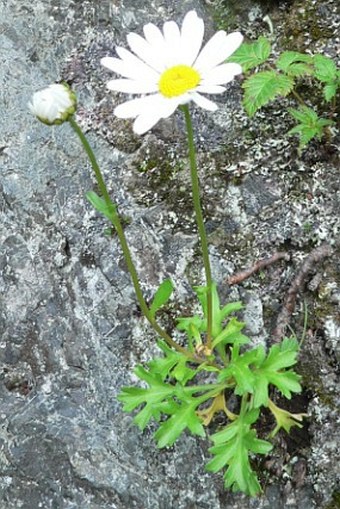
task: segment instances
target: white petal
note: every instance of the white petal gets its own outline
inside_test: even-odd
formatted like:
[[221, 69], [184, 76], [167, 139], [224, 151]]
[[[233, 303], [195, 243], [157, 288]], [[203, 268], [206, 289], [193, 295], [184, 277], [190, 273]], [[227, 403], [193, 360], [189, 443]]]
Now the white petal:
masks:
[[230, 82], [234, 77], [234, 76], [242, 73], [242, 68], [239, 64], [233, 63], [226, 63], [215, 67], [206, 72], [202, 73], [202, 78], [201, 85], [203, 86], [206, 84], [221, 85]]
[[155, 54], [154, 58], [158, 59], [159, 69], [156, 67], [158, 71], [163, 71], [165, 67], [164, 53], [166, 45], [163, 35], [160, 29], [150, 22], [149, 24], [144, 25], [143, 29], [146, 41], [148, 42], [150, 46], [153, 50]]
[[117, 58], [111, 57], [105, 57], [101, 59], [101, 64], [110, 70], [125, 77], [135, 79], [140, 79], [144, 78], [148, 81], [158, 81], [160, 75], [154, 70], [132, 54], [133, 53], [127, 52], [130, 53], [129, 57], [122, 60]]
[[181, 46], [181, 36], [180, 31], [178, 25], [173, 21], [164, 23], [163, 28], [164, 38], [166, 46], [165, 50], [166, 52], [165, 56], [166, 60], [167, 66], [172, 66], [178, 64], [180, 61], [182, 49]]
[[133, 94], [138, 93], [136, 94], [141, 94], [155, 92], [159, 89], [157, 83], [151, 82], [144, 82], [142, 79], [137, 81], [138, 80], [122, 79], [115, 79], [117, 80], [112, 80], [107, 83], [107, 88], [114, 91], [129, 93]]
[[199, 93], [196, 92], [191, 94], [191, 97], [194, 102], [200, 107], [207, 110], [212, 111], [216, 111], [219, 107], [213, 102], [199, 94]]
[[164, 39], [163, 35], [161, 31], [158, 27], [151, 23], [147, 23], [149, 24], [144, 25], [143, 29], [146, 41], [152, 46], [156, 47], [163, 46], [164, 44]]
[[[151, 67], [161, 73], [165, 68], [164, 60], [162, 54], [163, 47], [151, 46], [147, 40], [137, 34], [133, 33], [128, 33], [127, 40], [129, 45], [131, 49], [137, 56]], [[163, 46], [164, 48], [164, 41]]]
[[120, 105], [115, 108], [114, 113], [119, 118], [136, 118], [133, 128], [137, 134], [142, 134], [153, 127], [160, 119], [169, 117], [175, 110], [178, 106], [180, 102], [178, 98], [168, 99], [165, 98], [159, 94], [153, 94], [148, 96], [131, 100]]
[[225, 92], [226, 90], [226, 88], [219, 85], [207, 84], [202, 82], [199, 86], [196, 87], [196, 90], [199, 92], [210, 94], [220, 94]]
[[153, 108], [145, 108], [145, 106], [149, 107], [149, 104], [145, 103], [143, 108], [145, 109], [137, 118], [134, 123], [133, 128], [134, 132], [138, 134], [143, 134], [150, 129], [155, 126], [160, 119], [167, 118], [174, 112], [177, 107], [179, 103], [178, 98], [174, 99], [166, 99], [159, 95], [156, 99], [156, 97], [153, 98], [154, 106]]
[[113, 114], [120, 118], [132, 118], [140, 115], [149, 116], [158, 116], [158, 118], [166, 118], [172, 114], [178, 106], [179, 102], [178, 98], [168, 99], [165, 98], [159, 94], [153, 94], [145, 97], [137, 98], [126, 102], [116, 107]]
[[214, 35], [203, 48], [193, 66], [201, 73], [206, 72], [221, 63], [231, 55], [240, 45], [242, 43], [243, 37], [241, 33], [237, 32], [228, 35], [223, 31], [217, 31]]
[[204, 32], [204, 23], [202, 19], [198, 17], [195, 11], [189, 11], [184, 18], [182, 25], [181, 32], [181, 42], [182, 50], [181, 63], [188, 65], [192, 65], [195, 60], [202, 45], [203, 38]]
[[146, 115], [141, 115], [136, 118], [136, 119], [133, 125], [133, 131], [137, 134], [141, 135], [145, 133], [154, 127], [160, 119], [161, 118], [157, 115], [148, 116]]
[[234, 32], [232, 33], [227, 35], [226, 42], [226, 54], [224, 58], [229, 58], [239, 47], [242, 44], [243, 40], [243, 35], [239, 32]]
[[177, 108], [181, 103], [178, 97], [170, 99], [165, 99], [165, 101], [162, 97], [162, 103], [160, 108], [161, 118], [167, 118], [172, 115]]
[[173, 21], [169, 21], [169, 22], [164, 23], [163, 28], [164, 40], [165, 40], [167, 44], [173, 44], [178, 45], [180, 41], [180, 37], [181, 37], [179, 28], [177, 24]]
[[150, 102], [153, 96], [143, 97], [134, 99], [123, 103], [117, 106], [114, 110], [114, 114], [119, 118], [134, 118], [141, 114], [141, 112], [145, 110], [145, 108], [150, 107]]

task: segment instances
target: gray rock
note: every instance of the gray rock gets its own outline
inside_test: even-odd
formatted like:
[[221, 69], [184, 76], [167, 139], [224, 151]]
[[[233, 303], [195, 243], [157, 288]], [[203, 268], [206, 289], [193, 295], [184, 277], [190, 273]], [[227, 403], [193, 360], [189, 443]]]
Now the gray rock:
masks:
[[[212, 14], [222, 11], [202, 1], [156, 1], [39, 0], [2, 0], [0, 16], [1, 78], [0, 155], [1, 172], [0, 195], [0, 354], [1, 366], [0, 389], [0, 509], [205, 509], [326, 508], [338, 481], [338, 392], [335, 365], [320, 336], [306, 345], [300, 362], [314, 382], [306, 377], [306, 387], [317, 395], [309, 402], [313, 421], [305, 441], [287, 450], [284, 440], [277, 445], [277, 462], [284, 475], [269, 472], [265, 496], [254, 499], [224, 491], [222, 475], [213, 476], [203, 471], [209, 442], [184, 435], [170, 450], [157, 450], [152, 437], [152, 426], [141, 434], [115, 398], [122, 386], [136, 382], [132, 372], [135, 364], [149, 359], [155, 351], [155, 338], [141, 317], [116, 237], [105, 236], [106, 221], [96, 214], [83, 197], [94, 186], [89, 164], [69, 126], [50, 129], [32, 119], [26, 108], [32, 92], [57, 80], [68, 80], [79, 94], [78, 120], [87, 133], [120, 210], [129, 220], [126, 231], [146, 295], [150, 297], [162, 279], [171, 276], [176, 285], [176, 295], [185, 306], [192, 298], [190, 283], [202, 283], [202, 264], [197, 252], [197, 237], [188, 190], [187, 161], [182, 117], [178, 114], [159, 124], [153, 132], [141, 138], [132, 134], [130, 124], [113, 118], [113, 97], [104, 89], [108, 75], [98, 63], [103, 55], [112, 54], [115, 44], [125, 44], [126, 34], [149, 21], [159, 24], [166, 19], [181, 20], [185, 12], [194, 7], [207, 21], [207, 34], [213, 32]], [[245, 267], [264, 254], [286, 245], [295, 250], [297, 260], [325, 238], [336, 247], [339, 205], [337, 156], [324, 154], [320, 145], [313, 146], [302, 161], [296, 159], [273, 112], [250, 122], [239, 107], [240, 87], [235, 82], [219, 100], [220, 108], [216, 116], [195, 109], [194, 114], [204, 209], [211, 247], [214, 275], [225, 298], [237, 301], [240, 291], [226, 289], [225, 278], [234, 270]], [[245, 284], [248, 301], [245, 316], [250, 334], [256, 339], [272, 326], [266, 315], [282, 299], [290, 270], [268, 268], [268, 279], [261, 283], [255, 276]], [[234, 18], [245, 34], [262, 34], [262, 22], [248, 2], [238, 2]], [[272, 15], [279, 33], [290, 20], [284, 8], [274, 6]], [[312, 0], [328, 13], [327, 23], [338, 20], [332, 0]], [[293, 473], [296, 455], [309, 463], [306, 477]], [[335, 282], [340, 270], [334, 258], [325, 268], [325, 277]], [[310, 49], [335, 51], [336, 41], [328, 38]], [[336, 303], [326, 298], [328, 318], [334, 320]], [[165, 155], [170, 162], [165, 180], [160, 173]], [[323, 378], [315, 382], [322, 352]], [[242, 139], [243, 133], [252, 133], [253, 139]], [[138, 169], [149, 167], [150, 172], [138, 173]]]

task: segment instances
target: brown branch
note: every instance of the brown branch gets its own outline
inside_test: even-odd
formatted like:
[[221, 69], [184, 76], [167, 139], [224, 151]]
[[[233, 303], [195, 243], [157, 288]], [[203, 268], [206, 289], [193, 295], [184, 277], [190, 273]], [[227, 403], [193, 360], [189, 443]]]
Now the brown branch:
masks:
[[253, 266], [232, 276], [228, 278], [226, 282], [230, 285], [238, 284], [246, 279], [263, 268], [264, 268], [272, 264], [281, 259], [285, 259], [287, 262], [290, 258], [290, 255], [285, 252], [275, 252], [271, 257], [257, 261]]
[[278, 316], [275, 329], [272, 335], [271, 342], [274, 343], [280, 342], [284, 337], [286, 329], [289, 324], [290, 318], [295, 308], [296, 299], [299, 291], [303, 285], [307, 276], [311, 271], [316, 263], [320, 262], [323, 259], [331, 255], [332, 251], [331, 246], [324, 244], [319, 247], [314, 249], [306, 258], [302, 263], [296, 276], [292, 282], [285, 299], [281, 310]]

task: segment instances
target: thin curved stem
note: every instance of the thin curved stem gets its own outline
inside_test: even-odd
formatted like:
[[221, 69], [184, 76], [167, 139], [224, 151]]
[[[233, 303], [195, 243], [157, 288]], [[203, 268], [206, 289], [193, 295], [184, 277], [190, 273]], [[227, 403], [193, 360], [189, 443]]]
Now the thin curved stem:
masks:
[[207, 347], [211, 349], [212, 337], [212, 279], [207, 240], [200, 200], [199, 182], [197, 170], [196, 155], [194, 140], [192, 123], [188, 105], [183, 105], [182, 107], [185, 117], [187, 132], [190, 166], [191, 173], [192, 193], [197, 225], [201, 244], [202, 254], [205, 272], [207, 289]]
[[299, 94], [294, 90], [291, 91], [292, 94], [296, 99], [299, 103], [300, 105], [305, 106], [306, 106], [306, 103], [305, 102]]
[[[126, 239], [122, 224], [107, 190], [106, 185], [92, 149], [80, 127], [77, 123], [73, 116], [69, 120], [72, 127], [78, 136], [88, 156], [95, 174], [98, 185], [106, 204], [112, 208], [112, 223], [117, 233], [126, 263], [131, 276], [136, 296], [142, 312], [157, 333], [165, 340], [167, 344], [191, 359], [195, 360], [199, 362], [197, 358], [190, 352], [181, 346], [171, 338], [167, 332], [158, 324], [151, 314], [149, 309], [143, 296], [138, 277]], [[204, 361], [202, 359], [200, 363]]]

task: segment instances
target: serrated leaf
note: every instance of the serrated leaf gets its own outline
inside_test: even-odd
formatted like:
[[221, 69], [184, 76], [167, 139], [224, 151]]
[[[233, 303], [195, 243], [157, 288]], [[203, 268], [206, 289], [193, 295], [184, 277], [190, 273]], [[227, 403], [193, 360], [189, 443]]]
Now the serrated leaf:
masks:
[[159, 405], [161, 402], [168, 401], [176, 392], [176, 387], [168, 384], [163, 383], [159, 375], [148, 372], [142, 366], [138, 366], [135, 370], [136, 375], [142, 380], [147, 382], [149, 386], [148, 388], [133, 387], [127, 387], [123, 388], [117, 399], [124, 403], [123, 410], [126, 411], [131, 411], [140, 406], [141, 405], [145, 405], [143, 408], [135, 418], [136, 424], [143, 430], [153, 416], [158, 421], [160, 414]]
[[174, 351], [167, 345], [162, 341], [158, 341], [159, 348], [166, 354], [162, 357], [158, 357], [148, 362], [148, 366], [151, 372], [155, 373], [159, 375], [163, 381], [168, 377], [171, 371], [177, 363], [181, 356], [178, 352]]
[[213, 348], [220, 344], [224, 345], [229, 344], [239, 345], [246, 344], [250, 342], [249, 338], [240, 332], [244, 327], [246, 323], [236, 320], [238, 319], [234, 317], [230, 319], [227, 325], [220, 334], [216, 337], [212, 343]]
[[271, 47], [270, 43], [266, 37], [260, 36], [258, 40], [253, 43], [244, 43], [234, 52], [232, 56], [228, 58], [227, 62], [232, 62], [240, 64], [242, 67], [243, 73], [247, 71], [258, 66], [263, 63], [267, 60], [269, 56], [271, 51]]
[[281, 345], [281, 352], [290, 351], [295, 351], [298, 355], [299, 349], [299, 344], [296, 338], [294, 337], [286, 337], [282, 340]]
[[194, 434], [202, 437], [206, 435], [200, 418], [197, 416], [196, 411], [197, 401], [192, 402], [185, 402], [180, 405], [175, 413], [163, 423], [159, 427], [154, 436], [157, 441], [157, 446], [161, 448], [172, 445], [186, 428], [187, 428]]
[[331, 120], [319, 118], [315, 111], [310, 108], [306, 106], [302, 106], [298, 109], [290, 109], [288, 110], [295, 119], [299, 121], [299, 124], [290, 130], [287, 134], [290, 135], [294, 134], [298, 134], [300, 139], [299, 150], [305, 147], [312, 138], [316, 137], [320, 139], [324, 133], [324, 127], [333, 124]]
[[271, 451], [273, 447], [269, 442], [261, 439], [256, 438], [256, 432], [252, 429], [245, 437], [244, 441], [247, 448], [250, 451], [257, 454], [262, 454], [264, 455]]
[[145, 406], [134, 418], [134, 423], [138, 426], [141, 431], [143, 431], [151, 419], [154, 418], [158, 421], [160, 417], [160, 413], [157, 407], [155, 407], [151, 404], [147, 405], [145, 405]]
[[91, 204], [97, 211], [101, 213], [106, 217], [113, 223], [113, 219], [116, 214], [116, 206], [113, 204], [107, 205], [105, 201], [105, 200], [100, 197], [93, 191], [90, 191], [86, 193], [86, 197]]
[[[213, 441], [215, 445], [221, 445], [232, 440], [239, 432], [239, 430], [240, 422], [238, 418], [231, 423], [226, 426], [220, 431], [219, 431], [211, 436], [211, 440]], [[259, 414], [259, 412], [257, 412], [257, 417]], [[216, 472], [218, 470], [212, 470]]]
[[298, 77], [299, 76], [308, 75], [313, 74], [313, 66], [312, 68], [313, 58], [309, 55], [292, 51], [286, 51], [281, 54], [276, 63], [277, 67], [289, 75]]
[[172, 281], [169, 279], [165, 279], [161, 284], [156, 292], [151, 305], [150, 308], [150, 312], [152, 316], [153, 317], [154, 317], [156, 312], [165, 304], [166, 304], [170, 297], [173, 291], [174, 287]]
[[[217, 285], [213, 282], [211, 287], [212, 305], [212, 337], [215, 338], [219, 335], [222, 330], [225, 318], [233, 312], [237, 311], [243, 308], [242, 302], [236, 302], [230, 303], [226, 305], [222, 308], [220, 306], [220, 302], [217, 290]], [[197, 287], [193, 287], [197, 295], [201, 305], [205, 319], [200, 325], [200, 332], [206, 332], [207, 328], [207, 302], [208, 290], [207, 286], [201, 286]]]
[[193, 379], [197, 372], [198, 371], [192, 369], [187, 366], [188, 358], [187, 358], [182, 355], [175, 366], [171, 372], [171, 376], [183, 384], [186, 384], [189, 380]]
[[307, 125], [313, 125], [317, 122], [318, 118], [317, 114], [313, 109], [306, 106], [302, 106], [298, 109], [295, 109], [291, 108], [288, 110], [293, 117], [301, 123], [305, 123]]
[[334, 97], [335, 97], [338, 87], [339, 89], [339, 85], [337, 82], [334, 82], [330, 83], [326, 83], [323, 90], [324, 96], [326, 101], [328, 102]]
[[224, 478], [226, 487], [231, 488], [235, 491], [240, 491], [253, 496], [259, 493], [261, 489], [256, 474], [252, 470], [249, 459], [249, 453], [254, 452], [261, 454], [266, 454], [272, 449], [272, 445], [268, 442], [257, 438], [255, 430], [250, 428], [251, 424], [258, 418], [258, 410], [253, 410], [250, 415], [246, 414], [238, 417], [235, 421], [227, 425], [225, 429], [211, 436], [211, 438], [215, 445], [208, 450], [214, 455], [212, 460], [208, 463], [206, 467], [208, 471], [216, 472], [227, 466]]
[[276, 344], [271, 347], [268, 354], [266, 359], [262, 362], [261, 368], [264, 369], [270, 368], [272, 370], [279, 370], [293, 365], [297, 362], [298, 344], [296, 340], [288, 338], [285, 338], [280, 344]]
[[335, 64], [332, 59], [327, 57], [323, 55], [318, 54], [313, 57], [313, 61], [315, 69], [315, 73], [314, 74], [317, 79], [322, 82], [331, 82], [336, 79], [337, 73], [337, 69]]
[[254, 389], [254, 381], [255, 381], [251, 365], [258, 363], [259, 356], [262, 356], [261, 347], [250, 350], [240, 355], [237, 347], [234, 346], [231, 351], [232, 352], [230, 361], [227, 367], [221, 370], [218, 380], [222, 382], [231, 378], [235, 379], [235, 394], [240, 395], [247, 393], [252, 393]]
[[181, 317], [177, 319], [177, 323], [176, 328], [179, 330], [187, 332], [188, 336], [192, 338], [193, 338], [197, 330], [199, 332], [204, 329], [203, 323], [203, 319], [197, 315], [195, 315], [191, 317]]
[[254, 471], [252, 471], [249, 463], [249, 459], [246, 455], [244, 448], [240, 453], [239, 459], [231, 463], [224, 477], [225, 481], [225, 488], [230, 488], [231, 486], [233, 492], [237, 492], [240, 491], [247, 494], [251, 496], [255, 496], [262, 492], [257, 476]]
[[287, 399], [291, 399], [291, 393], [298, 393], [302, 390], [301, 386], [299, 382], [302, 377], [291, 370], [282, 372], [274, 373], [267, 377], [271, 384], [275, 385], [280, 391]]
[[148, 364], [150, 372], [159, 375], [163, 381], [170, 376], [174, 378], [181, 383], [185, 384], [194, 377], [197, 371], [190, 368], [186, 365], [189, 359], [179, 352], [172, 350], [164, 341], [158, 341], [158, 346], [163, 352], [165, 356], [152, 359]]
[[294, 79], [290, 76], [279, 74], [274, 71], [264, 71], [256, 74], [247, 79], [242, 86], [245, 91], [243, 102], [244, 108], [250, 117], [254, 115], [257, 110], [272, 100], [280, 96], [285, 96], [289, 94], [293, 88], [294, 84]]
[[237, 302], [232, 302], [225, 305], [220, 311], [220, 312], [219, 316], [221, 320], [224, 319], [231, 314], [244, 308], [244, 306], [242, 302], [240, 301], [235, 301]]
[[284, 396], [290, 399], [292, 391], [296, 393], [301, 391], [301, 386], [299, 382], [301, 377], [291, 370], [286, 370], [286, 368], [293, 366], [297, 361], [298, 343], [293, 339], [285, 338], [283, 342], [272, 346], [266, 358], [263, 359], [262, 362], [257, 362], [256, 367], [253, 371], [253, 407], [257, 408], [263, 405], [267, 407], [269, 399], [269, 385], [271, 384], [278, 388]]

